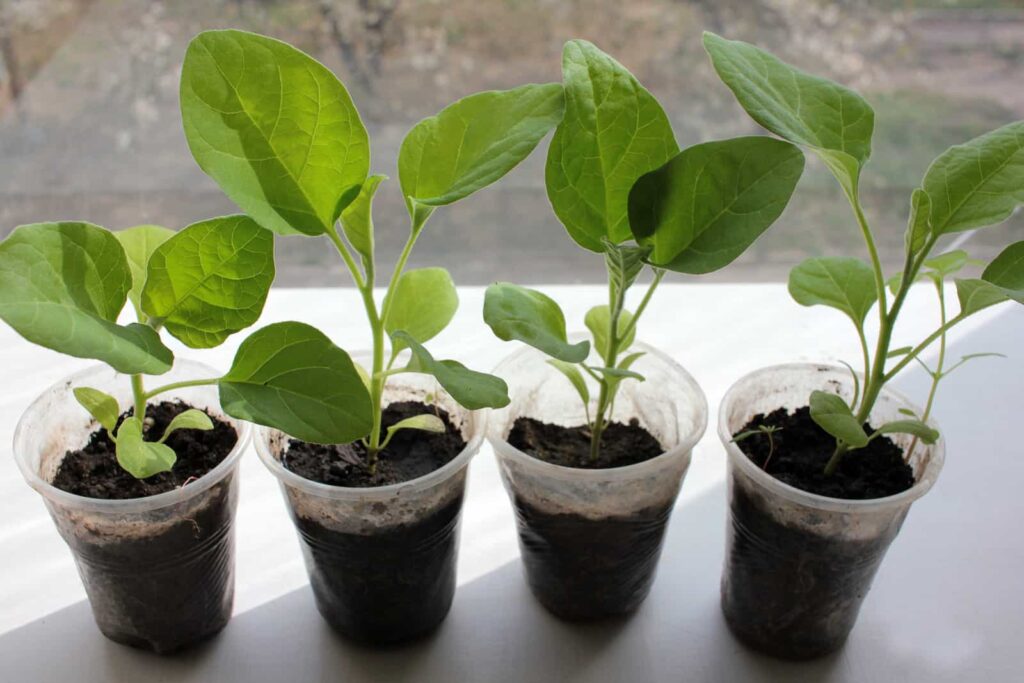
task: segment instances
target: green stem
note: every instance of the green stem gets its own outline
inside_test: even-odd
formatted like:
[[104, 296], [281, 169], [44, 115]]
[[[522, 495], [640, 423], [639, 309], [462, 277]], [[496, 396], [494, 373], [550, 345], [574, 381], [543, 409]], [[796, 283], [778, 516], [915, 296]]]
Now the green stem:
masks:
[[636, 327], [639, 319], [645, 310], [655, 290], [663, 278], [666, 272], [666, 270], [654, 268], [654, 277], [652, 281], [632, 318], [621, 336], [622, 339], [628, 339], [630, 335]]
[[206, 379], [200, 379], [183, 381], [171, 383], [164, 385], [143, 393], [143, 400], [147, 401], [160, 394], [179, 389], [201, 386], [207, 386], [217, 384], [221, 378], [210, 378]]
[[967, 318], [961, 314], [958, 314], [952, 318], [929, 336], [906, 355], [890, 370], [884, 376], [882, 382], [884, 383], [891, 380], [916, 357], [935, 341], [942, 338], [951, 329], [957, 324]]
[[[927, 424], [933, 407], [939, 383], [943, 377], [945, 365], [947, 346], [947, 336], [944, 331], [940, 337], [940, 345], [936, 368], [932, 374], [932, 382], [923, 413], [920, 417], [921, 421]], [[940, 309], [940, 317], [943, 328], [947, 322], [947, 313], [943, 283], [939, 281], [937, 286]], [[905, 458], [908, 463], [918, 443], [919, 438], [915, 435], [905, 453]]]
[[880, 323], [884, 326], [886, 319], [887, 297], [884, 274], [881, 263], [872, 233], [857, 196], [853, 195], [848, 197], [868, 250], [875, 278], [875, 284], [879, 311]]
[[348, 268], [355, 284], [362, 291], [365, 287], [365, 282], [351, 253], [335, 228], [328, 231], [325, 234], [334, 245]]
[[131, 384], [133, 396], [133, 403], [134, 415], [140, 422], [145, 419], [146, 411], [146, 395], [144, 387], [143, 378], [142, 374], [136, 374], [131, 376]]

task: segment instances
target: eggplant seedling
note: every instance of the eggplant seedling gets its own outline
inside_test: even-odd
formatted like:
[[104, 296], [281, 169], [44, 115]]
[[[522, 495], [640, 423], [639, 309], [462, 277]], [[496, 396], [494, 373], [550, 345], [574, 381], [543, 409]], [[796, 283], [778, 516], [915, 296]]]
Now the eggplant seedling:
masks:
[[[667, 270], [696, 275], [722, 269], [740, 255], [781, 215], [802, 173], [805, 159], [798, 146], [762, 135], [708, 142], [680, 150], [667, 115], [653, 95], [622, 65], [589, 42], [576, 40], [566, 43], [562, 58], [566, 111], [550, 143], [546, 167], [547, 194], [554, 211], [573, 240], [583, 248], [603, 255], [608, 273], [608, 303], [589, 309], [584, 321], [592, 340], [569, 344], [564, 315], [557, 302], [540, 292], [508, 283], [496, 283], [487, 289], [483, 318], [500, 339], [522, 341], [550, 356], [550, 363], [568, 378], [584, 403], [590, 435], [590, 458], [597, 459], [602, 435], [611, 418], [616, 395], [623, 380], [644, 381], [631, 367], [643, 354], [630, 351], [639, 321]], [[634, 312], [626, 308], [626, 294], [645, 269], [651, 270], [651, 282]], [[599, 388], [593, 406], [587, 377]]]
[[[959, 311], [951, 316], [947, 313], [944, 282], [972, 263], [964, 251], [954, 251], [932, 256], [943, 236], [998, 224], [1010, 216], [1024, 199], [1024, 121], [1014, 122], [945, 151], [928, 167], [921, 184], [911, 195], [903, 268], [887, 281], [859, 195], [860, 175], [870, 156], [874, 110], [859, 94], [839, 84], [803, 72], [752, 45], [705, 33], [703, 43], [721, 80], [730, 88], [740, 104], [758, 124], [781, 138], [814, 151], [834, 175], [847, 199], [868, 251], [869, 263], [850, 257], [810, 258], [795, 267], [789, 277], [789, 292], [802, 306], [825, 305], [843, 312], [853, 322], [861, 349], [862, 377], [849, 404], [833, 394], [815, 390], [809, 398], [811, 418], [836, 440], [836, 448], [824, 471], [832, 475], [847, 452], [865, 446], [875, 435], [904, 432], [926, 443], [934, 443], [940, 435], [927, 423], [939, 381], [953, 369], [944, 370], [946, 334], [951, 328], [980, 311], [1010, 299], [1024, 304], [1024, 242], [1013, 243], [984, 268], [980, 278], [955, 278]], [[940, 341], [940, 356], [924, 413], [881, 425], [869, 435], [864, 427], [884, 385], [936, 341]], [[941, 321], [938, 328], [915, 346], [891, 350], [892, 333], [911, 286], [922, 277], [935, 283], [939, 296]], [[864, 323], [873, 307], [877, 309], [879, 330], [872, 345], [868, 341]]]
[[767, 470], [770, 461], [775, 451], [775, 445], [774, 434], [784, 430], [782, 428], [772, 425], [760, 425], [755, 429], [749, 430], [738, 433], [732, 438], [732, 442], [737, 443], [755, 436], [761, 436], [767, 439], [769, 450], [762, 464], [762, 469]]
[[[511, 90], [482, 92], [465, 97], [415, 125], [402, 142], [398, 158], [399, 182], [410, 219], [409, 233], [379, 302], [374, 294], [377, 278], [372, 202], [386, 176], [370, 174], [369, 135], [344, 85], [322, 64], [286, 43], [251, 33], [231, 30], [201, 32], [188, 47], [181, 78], [181, 107], [188, 144], [199, 166], [255, 221], [279, 235], [301, 235], [325, 240], [339, 255], [360, 294], [372, 336], [372, 364], [359, 387], [323, 385], [324, 399], [348, 390], [345, 415], [339, 415], [336, 439], [284, 430], [292, 436], [324, 444], [362, 440], [371, 472], [394, 430], [404, 428], [443, 430], [443, 423], [433, 415], [416, 416], [382, 433], [383, 394], [389, 377], [406, 372], [429, 373], [461, 405], [471, 410], [508, 404], [507, 387], [501, 379], [468, 369], [455, 360], [438, 360], [422, 345], [447, 327], [459, 303], [449, 272], [436, 267], [405, 270], [407, 261], [428, 220], [439, 207], [456, 202], [498, 180], [518, 164], [561, 119], [565, 102], [560, 84], [525, 85]], [[409, 361], [395, 365], [405, 349], [409, 351]]]

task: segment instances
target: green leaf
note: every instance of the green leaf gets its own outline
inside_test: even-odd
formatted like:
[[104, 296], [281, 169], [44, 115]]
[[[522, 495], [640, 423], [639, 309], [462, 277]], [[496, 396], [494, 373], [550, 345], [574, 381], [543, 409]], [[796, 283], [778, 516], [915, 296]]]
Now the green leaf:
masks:
[[958, 272], [972, 262], [969, 256], [964, 250], [954, 250], [926, 260], [922, 264], [925, 269], [924, 275], [932, 280], [937, 286], [941, 286], [943, 279]]
[[[402, 329], [419, 342], [425, 342], [440, 333], [451, 321], [458, 307], [458, 296], [450, 275], [444, 268], [433, 267], [405, 271], [399, 278], [391, 305], [386, 298], [383, 307], [389, 311], [384, 326], [389, 335]], [[395, 346], [396, 351], [405, 347]]]
[[926, 172], [922, 186], [931, 198], [930, 225], [932, 234], [939, 235], [996, 224], [1009, 217], [1018, 204], [1024, 202], [1024, 121], [1018, 121], [978, 137], [964, 144], [951, 147], [934, 161]]
[[[586, 313], [584, 321], [593, 338], [594, 349], [601, 358], [605, 358], [608, 351], [609, 332], [611, 327], [610, 310], [609, 305], [600, 305], [592, 308]], [[633, 314], [626, 310], [622, 310], [619, 317], [618, 330], [619, 336], [623, 333], [633, 318]], [[634, 326], [627, 338], [621, 341], [619, 350], [621, 351], [629, 348], [635, 340], [636, 329]]]
[[913, 418], [918, 420], [918, 417], [915, 412], [909, 409], [905, 408], [899, 408], [898, 411], [899, 413]]
[[807, 259], [790, 272], [788, 288], [791, 295], [799, 304], [806, 306], [823, 305], [838, 309], [850, 317], [857, 327], [861, 328], [868, 313], [877, 300], [873, 271], [869, 265], [853, 257], [825, 257]]
[[669, 120], [658, 102], [625, 67], [590, 43], [582, 40], [566, 42], [562, 58], [563, 81], [566, 101], [565, 115], [551, 142], [546, 164], [546, 181], [548, 197], [557, 216], [573, 239], [585, 249], [603, 252], [602, 237], [617, 244], [630, 238], [627, 197], [637, 178], [667, 162], [678, 150]]
[[862, 426], [853, 414], [849, 405], [838, 395], [821, 391], [813, 391], [810, 398], [810, 414], [813, 421], [830, 435], [854, 448], [859, 448], [867, 445], [869, 439]]
[[956, 279], [955, 284], [961, 311], [960, 315], [964, 317], [971, 315], [991, 306], [1007, 301], [1009, 298], [1003, 288], [981, 279]]
[[795, 145], [774, 138], [756, 136], [704, 143], [685, 149], [660, 168], [641, 177], [632, 188], [629, 197], [630, 226], [637, 241], [653, 248], [649, 260], [660, 267], [684, 273], [701, 274], [720, 269], [735, 260], [782, 214], [803, 172], [805, 156]]
[[585, 407], [589, 410], [590, 393], [584, 377], [576, 365], [556, 359], [548, 359], [546, 362], [564, 375], [568, 379], [579, 395]]
[[308, 325], [296, 322], [283, 322], [267, 326], [250, 335], [240, 346], [230, 370], [219, 382], [221, 405], [229, 415], [281, 430], [291, 436], [305, 441], [329, 444], [350, 442], [368, 434], [371, 430], [373, 409], [367, 389], [348, 354], [333, 344], [323, 333]]
[[440, 418], [432, 414], [422, 414], [406, 418], [388, 427], [381, 448], [385, 448], [395, 433], [404, 429], [412, 429], [435, 433], [446, 433], [446, 425]]
[[583, 362], [590, 354], [590, 343], [585, 341], [570, 345], [567, 340], [565, 318], [561, 309], [555, 301], [541, 292], [505, 282], [499, 282], [489, 286], [485, 292], [484, 320], [498, 338], [507, 341], [515, 340], [523, 342], [559, 360], [571, 363]]
[[641, 381], [645, 381], [645, 377], [640, 374], [622, 367], [615, 368], [595, 366], [587, 366], [590, 370], [602, 374], [606, 379], [611, 378], [620, 379], [618, 380], [629, 378]]
[[917, 437], [925, 443], [930, 445], [935, 443], [940, 436], [938, 431], [933, 429], [923, 422], [914, 418], [913, 420], [899, 420], [886, 423], [882, 425], [876, 430], [876, 434], [906, 433]]
[[132, 283], [132, 275], [124, 251], [114, 234], [102, 228], [85, 222], [60, 222], [26, 225], [18, 228], [0, 244], [0, 317], [28, 341], [71, 356], [101, 360], [122, 373], [162, 374], [170, 369], [174, 357], [153, 329], [139, 324], [120, 326], [116, 322]]
[[177, 458], [175, 452], [163, 443], [143, 441], [142, 421], [135, 417], [124, 420], [118, 430], [116, 442], [116, 457], [120, 466], [137, 479], [144, 479], [159, 473], [171, 470]]
[[426, 373], [434, 376], [441, 385], [456, 402], [470, 410], [486, 408], [502, 408], [510, 403], [506, 383], [498, 377], [470, 370], [455, 360], [435, 360], [429, 352], [406, 332], [398, 331], [391, 336], [394, 344], [403, 343], [411, 349], [413, 357], [408, 366], [409, 371]]
[[114, 234], [121, 244], [125, 252], [132, 277], [132, 285], [129, 291], [128, 296], [135, 309], [139, 322], [146, 322], [146, 317], [141, 308], [141, 295], [146, 278], [149, 259], [157, 247], [175, 234], [173, 230], [155, 225], [140, 225], [119, 231]]
[[100, 425], [107, 429], [108, 433], [113, 434], [120, 412], [118, 403], [113, 397], [99, 390], [87, 387], [77, 387], [72, 391], [76, 399]]
[[434, 207], [453, 203], [497, 181], [528, 156], [546, 134], [563, 118], [564, 100], [561, 84], [546, 84], [530, 84], [509, 90], [480, 92], [466, 97], [448, 106], [436, 115], [423, 120], [413, 127], [402, 142], [398, 163], [401, 188], [415, 219], [415, 205]]
[[993, 260], [985, 269], [982, 275], [983, 280], [1001, 288], [1006, 295], [1019, 303], [1024, 303], [1024, 241], [1019, 241], [1010, 245]]
[[198, 164], [242, 210], [263, 226], [280, 234], [320, 235], [331, 229], [347, 198], [354, 198], [353, 189], [362, 185], [369, 171], [369, 143], [367, 133], [346, 89], [327, 68], [299, 50], [271, 38], [233, 29], [201, 32], [189, 44], [182, 69], [180, 95], [182, 116], [187, 142]]
[[923, 189], [918, 188], [913, 191], [911, 199], [911, 210], [905, 237], [905, 248], [912, 254], [917, 254], [925, 245], [930, 235], [929, 219], [931, 210], [931, 199]]
[[382, 181], [387, 179], [387, 176], [377, 174], [369, 177], [361, 188], [358, 195], [341, 213], [341, 222], [344, 233], [350, 244], [364, 258], [364, 263], [373, 262], [374, 256], [374, 228], [372, 216], [372, 206], [375, 195]]
[[154, 321], [162, 323], [173, 336], [192, 348], [210, 348], [221, 344], [228, 336], [255, 323], [260, 316], [275, 273], [273, 235], [247, 216], [236, 215], [211, 219], [188, 226], [159, 246], [149, 260], [148, 273], [142, 295], [142, 310]]
[[755, 121], [768, 130], [791, 142], [808, 147], [818, 154], [839, 181], [848, 196], [855, 197], [861, 170], [870, 156], [874, 119], [874, 113], [869, 104], [857, 93], [829, 80], [808, 74], [789, 65], [765, 51], [744, 42], [727, 40], [712, 33], [704, 32], [704, 45], [720, 78], [732, 91], [740, 104]]
[[164, 443], [169, 436], [175, 431], [181, 429], [191, 429], [207, 431], [214, 428], [213, 422], [207, 414], [197, 409], [187, 409], [174, 417], [165, 430], [163, 435], [158, 443]]

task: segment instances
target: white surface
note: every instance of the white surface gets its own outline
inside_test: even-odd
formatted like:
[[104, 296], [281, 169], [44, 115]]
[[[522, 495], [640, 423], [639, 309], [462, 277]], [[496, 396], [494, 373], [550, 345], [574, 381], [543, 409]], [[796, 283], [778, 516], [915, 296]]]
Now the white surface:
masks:
[[[593, 626], [563, 625], [537, 606], [521, 579], [513, 518], [488, 445], [472, 464], [462, 531], [458, 592], [449, 618], [435, 637], [408, 647], [378, 651], [355, 648], [331, 633], [314, 609], [297, 541], [274, 480], [252, 453], [244, 459], [237, 531], [237, 599], [234, 619], [218, 639], [182, 657], [162, 659], [107, 642], [96, 630], [70, 555], [53, 526], [39, 497], [21, 480], [10, 453], [11, 434], [25, 404], [49, 385], [88, 363], [32, 347], [3, 325], [0, 333], [0, 681], [327, 681], [683, 681], [1019, 681], [1020, 635], [1024, 630], [1024, 537], [1019, 528], [1024, 515], [1024, 464], [1017, 439], [1024, 371], [1024, 314], [1006, 305], [976, 316], [953, 333], [952, 354], [1000, 350], [1011, 359], [979, 360], [948, 378], [941, 389], [936, 413], [948, 441], [947, 465], [935, 489], [916, 504], [884, 563], [848, 645], [835, 656], [807, 664], [778, 663], [750, 653], [731, 638], [718, 611], [718, 583], [724, 543], [724, 454], [711, 429], [697, 448], [667, 536], [659, 575], [647, 604], [630, 621]], [[835, 311], [799, 308], [780, 285], [668, 285], [661, 286], [642, 322], [639, 337], [678, 359], [707, 392], [713, 426], [718, 402], [731, 381], [753, 368], [784, 361], [859, 357], [847, 320]], [[368, 346], [357, 294], [352, 290], [274, 290], [260, 324], [293, 318], [317, 325], [349, 350]], [[461, 289], [462, 307], [452, 326], [430, 344], [436, 356], [456, 358], [477, 369], [489, 369], [516, 347], [496, 340], [480, 319], [482, 288]], [[893, 347], [914, 342], [936, 326], [931, 292], [923, 288], [913, 293]], [[584, 311], [607, 298], [601, 287], [543, 287], [563, 305], [571, 328], [580, 328]], [[218, 349], [203, 353], [174, 347], [178, 354], [226, 368], [243, 332]], [[914, 367], [895, 383], [922, 403], [927, 377]]]

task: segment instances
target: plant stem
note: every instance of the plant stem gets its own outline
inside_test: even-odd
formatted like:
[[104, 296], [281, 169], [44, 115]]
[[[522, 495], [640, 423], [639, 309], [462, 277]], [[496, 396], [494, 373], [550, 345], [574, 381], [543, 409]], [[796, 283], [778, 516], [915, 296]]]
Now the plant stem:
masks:
[[220, 378], [210, 378], [206, 379], [200, 379], [183, 381], [171, 383], [164, 385], [143, 393], [142, 399], [147, 401], [160, 394], [179, 389], [200, 386], [207, 386], [216, 384]]
[[628, 339], [630, 335], [636, 327], [639, 319], [645, 310], [655, 290], [663, 278], [667, 270], [654, 268], [654, 277], [652, 281], [632, 318], [621, 336], [622, 339]]
[[[947, 345], [947, 336], [944, 331], [940, 337], [940, 345], [936, 368], [932, 374], [932, 382], [924, 410], [920, 418], [926, 425], [932, 410], [939, 383], [943, 377], [943, 372], [945, 368], [945, 364]], [[943, 283], [939, 280], [937, 287], [940, 309], [941, 321], [943, 328], [947, 321], [947, 313]], [[915, 435], [905, 453], [905, 459], [908, 463], [920, 439]]]
[[894, 378], [897, 374], [926, 348], [935, 341], [942, 338], [948, 331], [957, 324], [965, 319], [965, 315], [959, 314], [952, 318], [929, 336], [906, 355], [889, 371], [884, 376], [882, 382], [887, 382]]
[[133, 396], [133, 406], [134, 416], [142, 422], [145, 418], [146, 408], [146, 395], [144, 387], [143, 378], [142, 374], [136, 374], [131, 376], [131, 384]]
[[[879, 312], [880, 322], [883, 326], [886, 321], [887, 295], [884, 274], [871, 230], [863, 211], [859, 199], [856, 194], [848, 197], [868, 250], [875, 278], [875, 283]], [[860, 191], [854, 188], [855, 193]]]

